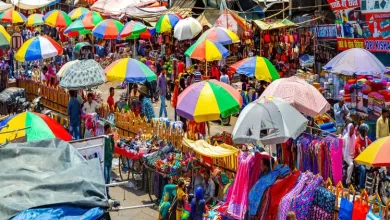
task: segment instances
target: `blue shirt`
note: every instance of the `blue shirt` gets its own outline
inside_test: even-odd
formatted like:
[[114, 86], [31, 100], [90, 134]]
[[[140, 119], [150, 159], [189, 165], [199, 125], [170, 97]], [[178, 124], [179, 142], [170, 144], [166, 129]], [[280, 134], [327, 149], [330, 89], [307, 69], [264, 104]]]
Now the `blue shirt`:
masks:
[[166, 96], [167, 92], [167, 83], [166, 76], [163, 76], [161, 73], [160, 76], [158, 78], [158, 84], [159, 92], [161, 96]]
[[348, 115], [345, 115], [345, 117], [349, 115], [349, 111], [345, 104], [340, 108], [339, 105], [339, 103], [336, 103], [334, 106], [334, 110], [335, 120], [336, 126], [345, 126], [344, 114], [342, 113], [344, 110], [348, 112]]
[[195, 82], [200, 82], [202, 80], [202, 76], [200, 72], [198, 71], [194, 71], [194, 82], [197, 83]]
[[68, 115], [70, 118], [70, 120], [69, 125], [73, 127], [78, 126], [80, 126], [80, 119], [81, 113], [80, 102], [76, 99], [78, 98], [71, 97], [68, 104]]
[[150, 99], [145, 97], [142, 102], [141, 111], [148, 120], [149, 121], [153, 118], [155, 118], [155, 113], [151, 102]]
[[230, 85], [230, 81], [228, 75], [224, 74], [226, 75], [222, 75], [220, 78], [221, 83], [222, 82]]

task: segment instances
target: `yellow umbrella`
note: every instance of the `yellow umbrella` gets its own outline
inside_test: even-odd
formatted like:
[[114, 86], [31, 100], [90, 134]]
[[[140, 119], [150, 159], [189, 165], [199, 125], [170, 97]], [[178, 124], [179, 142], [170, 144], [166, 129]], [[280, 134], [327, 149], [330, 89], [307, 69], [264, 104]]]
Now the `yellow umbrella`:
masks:
[[355, 160], [358, 164], [367, 165], [374, 167], [378, 167], [385, 166], [387, 167], [390, 166], [390, 137], [386, 137], [377, 140], [368, 146]]

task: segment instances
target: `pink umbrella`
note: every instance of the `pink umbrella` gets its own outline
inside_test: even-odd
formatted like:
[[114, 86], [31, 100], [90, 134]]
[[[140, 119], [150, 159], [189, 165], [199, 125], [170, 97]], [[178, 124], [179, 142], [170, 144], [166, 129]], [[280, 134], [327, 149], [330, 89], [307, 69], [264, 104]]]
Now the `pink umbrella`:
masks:
[[300, 112], [306, 115], [313, 117], [320, 114], [324, 114], [326, 112], [330, 109], [330, 105], [327, 101], [317, 89], [313, 86], [306, 82], [306, 81], [295, 76], [294, 77], [277, 79], [268, 86], [259, 98], [268, 97], [277, 97], [282, 99], [287, 102], [294, 107]]

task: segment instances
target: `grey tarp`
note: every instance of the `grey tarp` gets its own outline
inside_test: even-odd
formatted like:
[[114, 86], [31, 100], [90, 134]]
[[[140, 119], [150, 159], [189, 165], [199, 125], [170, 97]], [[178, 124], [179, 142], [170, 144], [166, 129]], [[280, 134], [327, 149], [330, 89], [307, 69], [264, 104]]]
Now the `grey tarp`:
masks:
[[105, 186], [100, 164], [98, 159], [90, 160], [85, 160], [78, 151], [69, 144], [58, 139], [48, 139], [46, 140], [24, 143], [7, 144], [0, 149], [0, 219], [8, 219], [22, 211], [34, 207], [64, 204], [73, 205], [81, 207], [98, 207], [107, 208], [108, 203], [105, 193]]

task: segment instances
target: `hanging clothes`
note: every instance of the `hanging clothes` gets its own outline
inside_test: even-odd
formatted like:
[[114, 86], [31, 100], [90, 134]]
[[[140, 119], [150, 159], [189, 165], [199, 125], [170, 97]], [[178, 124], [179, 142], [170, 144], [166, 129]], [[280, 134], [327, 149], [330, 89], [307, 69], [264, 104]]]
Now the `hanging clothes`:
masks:
[[228, 213], [232, 218], [239, 219], [244, 219], [245, 214], [247, 210], [248, 204], [248, 194], [250, 189], [248, 185], [249, 185], [250, 170], [253, 165], [254, 160], [255, 156], [252, 154], [248, 154], [244, 152], [241, 152], [238, 157], [238, 161], [239, 165], [236, 178], [229, 197]]
[[315, 191], [315, 195], [314, 199], [313, 204], [310, 211], [310, 219], [314, 219], [331, 220], [333, 219], [335, 211], [335, 207], [336, 195], [329, 191], [323, 187], [318, 187]]
[[270, 156], [265, 154], [259, 153], [261, 152], [256, 152], [254, 162], [251, 170], [250, 171], [249, 184], [249, 188], [250, 190], [257, 181], [258, 181], [261, 173], [262, 167], [262, 159], [265, 158], [270, 159]]

